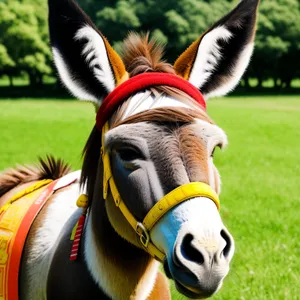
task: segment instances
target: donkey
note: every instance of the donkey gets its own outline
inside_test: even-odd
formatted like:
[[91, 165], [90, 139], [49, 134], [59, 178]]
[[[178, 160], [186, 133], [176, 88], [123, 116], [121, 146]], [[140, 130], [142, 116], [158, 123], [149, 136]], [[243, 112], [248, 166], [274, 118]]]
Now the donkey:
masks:
[[[33, 223], [26, 241], [21, 263], [19, 296], [21, 300], [62, 299], [82, 300], [93, 299], [171, 299], [168, 280], [159, 270], [159, 260], [163, 263], [165, 274], [174, 281], [178, 292], [188, 297], [197, 299], [209, 297], [219, 290], [229, 270], [229, 264], [234, 254], [234, 240], [219, 216], [217, 196], [208, 196], [220, 193], [220, 176], [213, 162], [213, 155], [216, 147], [224, 148], [227, 143], [226, 134], [210, 118], [205, 111], [205, 102], [209, 97], [226, 94], [236, 86], [247, 67], [253, 51], [258, 0], [243, 0], [228, 14], [210, 28], [179, 57], [173, 66], [162, 60], [163, 47], [146, 35], [130, 34], [123, 44], [122, 59], [113, 49], [105, 38], [74, 0], [49, 0], [49, 26], [54, 61], [62, 81], [74, 96], [92, 102], [98, 111], [97, 120], [84, 149], [84, 160], [81, 173], [66, 175], [76, 177], [76, 182], [52, 195]], [[0, 201], [2, 205], [16, 193], [36, 181], [47, 178], [56, 179], [69, 173], [68, 167], [59, 161], [50, 158], [38, 168], [21, 168], [5, 172], [0, 175]], [[201, 183], [208, 191], [207, 195], [193, 196], [181, 202], [177, 202], [160, 217], [148, 232], [140, 226], [141, 234], [131, 226], [127, 215], [118, 208], [121, 200], [131, 218], [140, 224], [155, 206], [156, 211], [163, 210], [161, 199], [178, 188], [191, 183]], [[88, 196], [88, 212], [77, 260], [69, 261], [72, 244], [70, 240], [71, 232], [82, 211], [75, 204], [83, 189]], [[155, 83], [137, 87], [107, 114], [108, 107], [113, 101], [113, 97], [119, 97], [128, 82], [136, 82], [146, 78], [160, 79]], [[115, 181], [115, 193], [106, 181], [106, 164], [111, 164], [111, 176]], [[147, 248], [148, 242], [159, 255], [154, 259]]]

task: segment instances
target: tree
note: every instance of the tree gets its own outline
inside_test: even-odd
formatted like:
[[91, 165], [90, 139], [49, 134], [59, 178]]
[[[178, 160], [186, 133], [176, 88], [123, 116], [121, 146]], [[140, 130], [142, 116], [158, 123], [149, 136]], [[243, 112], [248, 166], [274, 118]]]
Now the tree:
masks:
[[31, 84], [38, 84], [42, 82], [42, 76], [46, 74], [51, 74], [52, 70], [51, 65], [51, 53], [48, 45], [47, 14], [46, 3], [43, 4], [28, 0], [20, 2], [15, 0], [0, 2], [0, 44], [3, 45], [1, 52], [4, 60], [6, 54], [6, 63], [0, 61], [0, 68], [4, 74], [10, 75], [25, 71], [29, 76]]
[[298, 0], [264, 0], [260, 6], [260, 16], [258, 24], [258, 30], [256, 40], [256, 46], [251, 66], [247, 75], [258, 78], [260, 86], [264, 79], [273, 78], [276, 86], [279, 80], [281, 86], [285, 85], [289, 87], [292, 79], [299, 75], [300, 63], [299, 59], [300, 53], [300, 29], [299, 25], [300, 15], [300, 4]]
[[13, 70], [15, 66], [15, 63], [8, 54], [6, 47], [4, 45], [0, 44], [0, 76], [3, 75], [8, 75], [10, 80], [10, 84], [12, 87], [13, 83], [12, 78]]
[[[133, 30], [142, 31], [152, 31], [153, 36], [166, 45], [167, 56], [174, 61], [181, 52], [195, 40], [211, 25], [227, 12], [233, 6], [232, 2], [215, 0], [209, 1], [188, 0], [174, 1], [148, 0], [144, 1], [132, 0], [126, 1], [120, 0], [118, 1], [109, 1], [109, 4], [98, 11], [95, 15], [97, 24], [102, 31], [107, 34], [109, 39], [119, 48], [121, 42], [129, 31]], [[91, 3], [97, 3], [90, 0], [89, 7], [91, 7]]]
[[[122, 41], [129, 31], [147, 32], [151, 31], [151, 35], [166, 45], [166, 55], [170, 62], [174, 62], [178, 55], [216, 21], [233, 7], [238, 0], [183, 0], [177, 1], [163, 0], [108, 0], [104, 1], [94, 0], [77, 0], [92, 18], [101, 30], [119, 51], [122, 46]], [[31, 84], [41, 83], [43, 75], [53, 73], [52, 61], [48, 35], [47, 0], [0, 0], [0, 75], [5, 74], [11, 77], [25, 72], [29, 75]], [[259, 20], [254, 55], [245, 79], [252, 77], [257, 78], [260, 86], [265, 79], [272, 78], [277, 85], [289, 87], [292, 79], [300, 76], [300, 28], [298, 24], [300, 19], [300, 0], [262, 0], [259, 9]]]
[[[121, 42], [129, 30], [144, 31], [151, 31], [156, 38], [166, 44], [167, 55], [171, 62], [193, 41], [212, 24], [232, 8], [236, 1], [212, 0], [192, 0], [170, 1], [147, 0], [143, 1], [133, 0], [118, 0], [102, 1], [90, 0], [86, 1], [80, 0], [81, 4], [89, 11], [99, 27], [114, 44], [118, 50], [121, 46]], [[292, 79], [300, 75], [300, 62], [299, 58], [300, 44], [300, 28], [298, 24], [300, 19], [300, 0], [265, 0], [260, 3], [258, 29], [256, 40], [256, 47], [251, 65], [246, 77], [257, 77], [260, 86], [265, 79], [272, 78], [281, 85], [289, 86]]]

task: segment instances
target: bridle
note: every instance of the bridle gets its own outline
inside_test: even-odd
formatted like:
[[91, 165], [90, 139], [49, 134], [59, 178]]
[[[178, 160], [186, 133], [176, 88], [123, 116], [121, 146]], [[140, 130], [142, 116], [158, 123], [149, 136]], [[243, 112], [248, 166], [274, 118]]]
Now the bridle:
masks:
[[138, 221], [129, 210], [119, 194], [112, 172], [109, 153], [104, 149], [104, 139], [105, 135], [109, 130], [109, 119], [120, 104], [130, 96], [138, 92], [154, 86], [165, 85], [177, 88], [189, 95], [205, 109], [206, 109], [205, 101], [200, 91], [187, 81], [175, 75], [162, 73], [146, 73], [134, 77], [126, 81], [120, 85], [111, 93], [106, 98], [98, 111], [96, 121], [96, 126], [102, 133], [102, 141], [101, 154], [103, 166], [103, 198], [107, 200], [109, 189], [116, 205], [138, 236], [142, 247], [154, 258], [162, 262], [166, 255], [159, 249], [154, 244], [151, 240], [150, 233], [155, 224], [169, 211], [178, 204], [196, 197], [205, 197], [211, 199], [216, 205], [219, 211], [220, 205], [218, 195], [208, 184], [201, 182], [192, 182], [178, 187], [166, 195], [153, 206], [142, 221]]

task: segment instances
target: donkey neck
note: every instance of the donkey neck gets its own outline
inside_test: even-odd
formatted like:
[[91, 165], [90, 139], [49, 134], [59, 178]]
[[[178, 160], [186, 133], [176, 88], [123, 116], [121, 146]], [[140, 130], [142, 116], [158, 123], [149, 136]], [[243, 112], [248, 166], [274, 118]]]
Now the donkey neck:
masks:
[[[94, 194], [86, 229], [86, 235], [84, 245], [85, 260], [93, 278], [102, 290], [113, 299], [135, 299], [142, 300], [147, 298], [153, 288], [158, 269], [158, 263], [149, 257], [150, 256], [142, 250], [132, 245], [118, 235], [110, 223], [105, 206], [105, 202], [102, 196], [102, 186], [96, 183], [96, 187]], [[100, 167], [96, 182], [102, 182], [102, 167]]]

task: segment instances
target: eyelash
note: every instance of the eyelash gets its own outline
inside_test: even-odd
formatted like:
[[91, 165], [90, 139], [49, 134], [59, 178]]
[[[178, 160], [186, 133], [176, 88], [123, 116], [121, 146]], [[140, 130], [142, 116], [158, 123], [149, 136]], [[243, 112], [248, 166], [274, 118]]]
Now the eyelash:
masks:
[[142, 157], [141, 153], [135, 149], [130, 147], [126, 148], [118, 149], [117, 152], [121, 160], [128, 162], [138, 159], [141, 159]]

